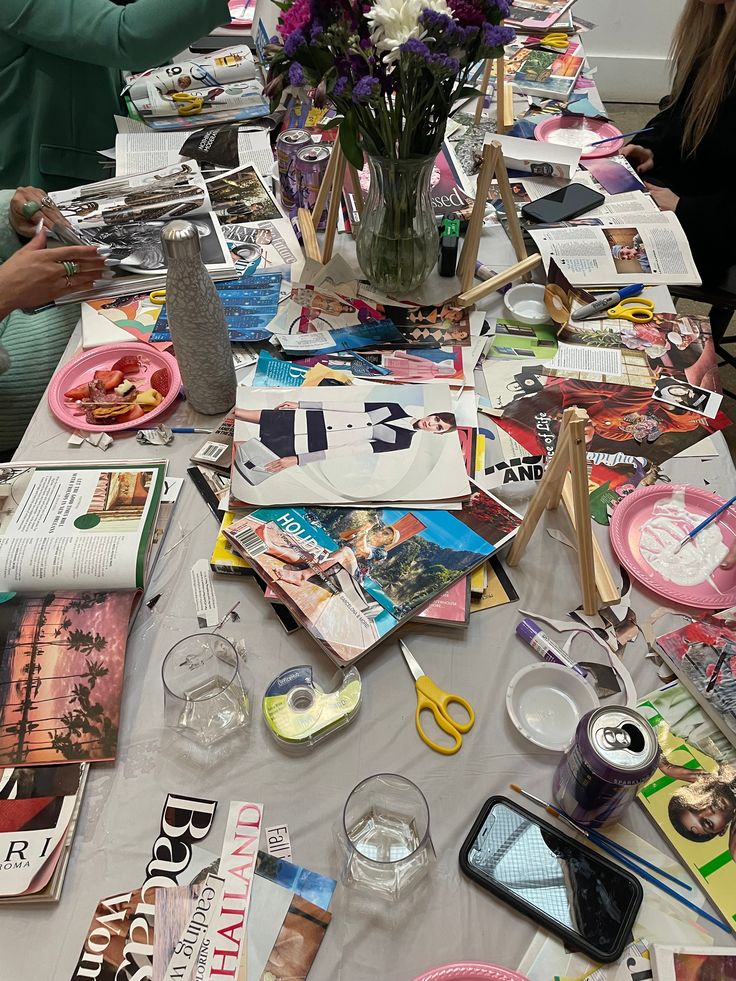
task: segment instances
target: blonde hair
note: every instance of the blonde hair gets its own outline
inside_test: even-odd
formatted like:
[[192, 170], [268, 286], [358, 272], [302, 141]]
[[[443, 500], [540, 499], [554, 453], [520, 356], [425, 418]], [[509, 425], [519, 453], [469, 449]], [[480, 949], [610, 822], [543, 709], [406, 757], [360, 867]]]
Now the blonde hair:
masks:
[[689, 79], [693, 78], [691, 89], [684, 106], [685, 123], [682, 141], [683, 154], [693, 154], [710, 129], [733, 81], [736, 64], [736, 3], [727, 5], [703, 3], [699, 0], [689, 0], [677, 25], [671, 48], [673, 67], [672, 101], [681, 96]]

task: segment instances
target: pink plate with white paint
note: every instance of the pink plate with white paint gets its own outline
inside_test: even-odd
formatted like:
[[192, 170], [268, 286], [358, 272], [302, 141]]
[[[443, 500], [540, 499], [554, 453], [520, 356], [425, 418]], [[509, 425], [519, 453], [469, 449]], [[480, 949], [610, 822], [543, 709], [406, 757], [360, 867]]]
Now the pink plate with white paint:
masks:
[[414, 981], [528, 981], [525, 977], [517, 972], [495, 965], [478, 962], [458, 962], [435, 968], [415, 978]]
[[[612, 124], [604, 120], [574, 115], [570, 116], [555, 116], [541, 122], [535, 127], [534, 136], [537, 141], [545, 142], [577, 148], [581, 149], [581, 159], [606, 157], [619, 152], [624, 143], [621, 131]], [[592, 146], [596, 141], [619, 137], [599, 146]]]
[[[726, 571], [719, 567], [720, 557], [713, 561], [712, 557], [736, 542], [736, 511], [729, 509], [683, 548], [676, 557], [671, 557], [672, 546], [725, 502], [723, 498], [705, 488], [681, 484], [657, 484], [638, 489], [619, 503], [613, 511], [610, 524], [611, 544], [618, 558], [634, 579], [668, 601], [692, 607], [721, 610], [736, 605], [736, 568]], [[662, 571], [663, 566], [672, 570], [675, 581]], [[689, 581], [685, 582], [686, 570], [690, 571]]]

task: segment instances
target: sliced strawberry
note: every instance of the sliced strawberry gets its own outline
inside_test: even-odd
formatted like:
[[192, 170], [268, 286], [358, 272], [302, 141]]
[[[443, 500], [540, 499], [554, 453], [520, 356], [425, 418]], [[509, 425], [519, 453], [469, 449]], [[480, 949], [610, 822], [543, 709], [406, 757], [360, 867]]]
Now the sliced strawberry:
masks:
[[100, 382], [105, 391], [111, 391], [124, 380], [123, 372], [119, 370], [99, 370], [94, 373], [94, 379]]
[[160, 393], [164, 398], [169, 393], [171, 382], [169, 371], [165, 369], [158, 369], [151, 374], [150, 383], [151, 387]]
[[129, 411], [122, 415], [118, 416], [115, 420], [116, 423], [127, 422], [133, 421], [144, 416], [145, 414], [142, 408], [138, 404], [133, 403], [130, 408]]
[[86, 399], [90, 397], [89, 383], [83, 383], [71, 389], [64, 393], [64, 397], [68, 399], [77, 401]]
[[141, 360], [139, 356], [133, 355], [126, 355], [114, 363], [111, 368], [112, 371], [119, 371], [125, 376], [141, 374]]

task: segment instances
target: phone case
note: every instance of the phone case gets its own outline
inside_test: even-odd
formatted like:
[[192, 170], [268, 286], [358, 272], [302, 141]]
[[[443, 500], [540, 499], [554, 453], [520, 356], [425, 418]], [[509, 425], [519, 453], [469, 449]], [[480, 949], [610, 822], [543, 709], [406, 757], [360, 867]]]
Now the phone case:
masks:
[[[564, 217], [560, 217], [555, 223], [571, 220], [599, 207], [605, 202], [605, 196], [591, 189], [590, 193], [597, 196], [598, 200], [591, 199], [591, 203], [583, 206], [574, 211], [565, 213]], [[544, 199], [540, 198], [522, 206], [521, 211], [522, 216], [527, 220], [539, 223], [544, 223], [551, 224], [548, 220], [535, 214], [535, 206]]]
[[[627, 871], [580, 842], [565, 834], [556, 827], [501, 794], [488, 799], [483, 806], [460, 850], [459, 861], [461, 871], [476, 883], [543, 927], [561, 938], [569, 948], [587, 955], [599, 963], [610, 963], [619, 959], [630, 940], [632, 928], [643, 898], [643, 889], [638, 879]], [[634, 898], [623, 917], [614, 950], [602, 950], [586, 940], [579, 934], [566, 928], [561, 924], [480, 875], [468, 861], [468, 854], [491, 808], [498, 803], [502, 803], [521, 814], [537, 825], [553, 833], [565, 842], [588, 854], [599, 864], [612, 870], [632, 884]]]

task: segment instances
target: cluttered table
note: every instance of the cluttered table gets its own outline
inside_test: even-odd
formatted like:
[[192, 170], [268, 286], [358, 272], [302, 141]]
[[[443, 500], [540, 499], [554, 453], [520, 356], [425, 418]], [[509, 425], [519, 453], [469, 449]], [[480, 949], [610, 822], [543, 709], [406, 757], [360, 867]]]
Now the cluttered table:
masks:
[[[436, 753], [419, 738], [414, 721], [416, 694], [395, 633], [359, 662], [363, 702], [352, 724], [307, 751], [294, 756], [277, 744], [261, 718], [260, 699], [275, 676], [297, 665], [309, 665], [325, 690], [332, 691], [334, 667], [304, 629], [287, 635], [251, 578], [219, 575], [212, 578], [222, 635], [240, 643], [253, 684], [250, 726], [206, 758], [164, 724], [163, 658], [176, 642], [198, 631], [190, 573], [195, 563], [209, 559], [218, 530], [217, 520], [186, 473], [202, 435], [179, 432], [170, 446], [141, 445], [131, 433], [117, 437], [113, 452], [90, 446], [68, 447], [69, 432], [42, 401], [15, 457], [23, 461], [115, 460], [138, 464], [168, 459], [167, 478], [184, 477], [171, 521], [128, 640], [116, 761], [91, 766], [61, 900], [58, 904], [6, 908], [0, 918], [0, 981], [13, 978], [53, 981], [96, 976], [92, 966], [75, 972], [90, 922], [101, 897], [121, 897], [144, 882], [167, 795], [220, 802], [209, 837], [199, 844], [217, 858], [231, 800], [262, 802], [264, 828], [288, 828], [292, 862], [339, 881], [343, 858], [334, 840], [346, 800], [357, 783], [374, 774], [400, 774], [414, 782], [427, 799], [436, 863], [415, 890], [395, 904], [381, 903], [339, 883], [329, 908], [332, 918], [308, 976], [315, 981], [407, 981], [438, 965], [458, 961], [495, 962], [537, 981], [555, 976], [579, 977], [589, 962], [567, 955], [559, 942], [539, 933], [533, 923], [462, 875], [458, 853], [485, 800], [497, 794], [513, 798], [512, 782], [548, 801], [559, 754], [534, 746], [513, 726], [506, 709], [506, 690], [518, 671], [539, 658], [515, 633], [522, 613], [562, 622], [581, 605], [578, 564], [563, 508], [546, 514], [517, 566], [507, 570], [519, 599], [472, 615], [465, 631], [409, 622], [399, 634], [427, 674], [443, 689], [467, 698], [476, 718], [455, 756]], [[733, 944], [734, 936], [702, 921], [655, 889], [647, 888], [636, 935], [669, 942]], [[734, 487], [734, 468], [721, 432], [715, 432], [702, 456], [696, 446], [661, 463], [661, 470], [672, 483], [700, 486], [727, 499]], [[642, 630], [665, 601], [634, 583], [625, 600], [639, 626], [620, 652], [640, 699], [662, 683]], [[624, 840], [641, 854], [642, 839], [660, 850], [649, 853], [652, 862], [674, 864], [666, 840], [640, 805], [626, 811], [622, 825], [639, 837]], [[513, 263], [514, 252], [501, 225], [484, 230], [478, 258], [495, 270]], [[220, 418], [197, 413], [182, 399], [164, 421], [170, 426], [212, 431]], [[249, 947], [270, 950], [278, 932], [268, 917], [252, 918], [260, 897], [256, 887], [248, 925]], [[533, 482], [493, 484], [492, 491], [511, 508], [523, 514], [534, 492]], [[582, 632], [573, 643], [573, 660], [606, 660], [598, 643]], [[607, 526], [593, 523], [594, 534], [620, 586], [619, 566], [611, 548]], [[647, 290], [659, 313], [675, 312], [665, 285]], [[479, 305], [488, 318], [503, 317], [503, 298], [494, 293]], [[349, 235], [340, 235], [334, 253], [352, 264], [355, 255]], [[683, 619], [669, 612], [657, 621], [656, 635], [679, 627]], [[431, 304], [448, 285], [431, 278], [421, 299]], [[290, 977], [288, 939], [282, 951], [282, 973], [263, 977]], [[63, 360], [77, 355], [82, 334], [76, 329]], [[478, 395], [488, 396], [483, 370], [475, 370]], [[99, 921], [97, 941], [107, 928]]]

